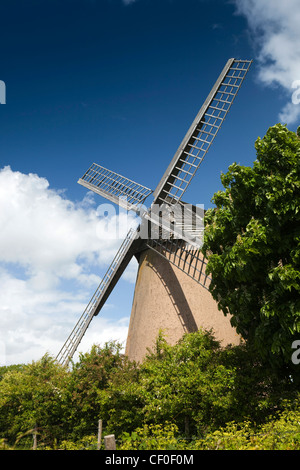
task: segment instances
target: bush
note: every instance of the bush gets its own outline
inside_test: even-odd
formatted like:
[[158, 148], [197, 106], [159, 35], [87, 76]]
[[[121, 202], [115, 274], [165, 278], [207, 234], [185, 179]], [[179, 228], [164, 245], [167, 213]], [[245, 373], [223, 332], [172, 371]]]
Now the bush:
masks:
[[207, 450], [300, 450], [300, 410], [298, 406], [298, 409], [294, 410], [287, 409], [273, 417], [265, 424], [259, 427], [255, 427], [248, 421], [238, 424], [233, 422], [226, 425], [226, 427], [211, 434], [207, 435], [205, 439], [198, 441], [195, 447], [196, 449]]
[[78, 450], [96, 448], [97, 423], [100, 418], [103, 422], [103, 435], [114, 434], [121, 449], [147, 449], [246, 448], [267, 446], [276, 448], [280, 445], [295, 449], [298, 445], [298, 434], [299, 406], [297, 389], [292, 381], [278, 378], [271, 368], [267, 367], [246, 344], [222, 349], [210, 332], [199, 331], [184, 336], [175, 346], [169, 346], [161, 334], [158, 338], [155, 351], [149, 354], [143, 364], [138, 365], [129, 361], [121, 355], [118, 345], [108, 344], [102, 348], [94, 346], [90, 353], [81, 356], [78, 363], [69, 371], [47, 356], [35, 363], [5, 371], [0, 382], [0, 431], [1, 447], [32, 448], [32, 430], [37, 425], [38, 448]]
[[138, 428], [130, 434], [125, 432], [121, 437], [121, 443], [118, 447], [119, 450], [172, 450], [177, 449], [177, 440], [174, 434], [178, 433], [178, 429], [176, 425], [167, 422], [164, 426], [160, 425], [145, 425], [141, 428]]

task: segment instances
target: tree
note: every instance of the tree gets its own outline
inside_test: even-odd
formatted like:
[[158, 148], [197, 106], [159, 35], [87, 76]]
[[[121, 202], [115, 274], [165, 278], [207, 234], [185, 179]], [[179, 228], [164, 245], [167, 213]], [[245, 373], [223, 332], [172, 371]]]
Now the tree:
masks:
[[101, 411], [102, 392], [106, 389], [114, 374], [121, 369], [124, 361], [124, 357], [121, 353], [122, 346], [116, 342], [107, 342], [102, 348], [98, 345], [93, 345], [90, 351], [84, 354], [80, 354], [78, 362], [73, 364], [73, 368], [70, 377], [68, 389], [70, 397], [70, 414], [69, 421], [72, 427], [72, 438], [77, 439], [87, 434], [91, 429], [95, 428], [97, 422], [99, 418], [103, 418]]
[[106, 432], [119, 436], [123, 433], [134, 433], [136, 429], [151, 426], [164, 426], [167, 422], [176, 426], [180, 435], [186, 438], [207, 433], [233, 420], [240, 422], [247, 416], [257, 422], [263, 422], [266, 417], [280, 406], [280, 399], [291, 398], [294, 390], [293, 385], [283, 380], [279, 381], [273, 372], [260, 361], [256, 352], [244, 345], [222, 349], [211, 333], [200, 330], [194, 333], [187, 334], [174, 346], [169, 345], [163, 336], [159, 335], [155, 348], [138, 367], [129, 363], [113, 375], [107, 389], [102, 391], [101, 414]]
[[2, 437], [7, 438], [12, 444], [23, 434], [25, 437], [22, 442], [26, 441], [26, 435], [30, 441], [32, 441], [31, 432], [37, 424], [38, 430], [39, 440], [45, 443], [50, 443], [55, 439], [59, 439], [63, 430], [61, 426], [69, 409], [67, 401], [66, 386], [68, 375], [64, 368], [55, 362], [55, 360], [46, 355], [40, 360], [21, 367], [15, 366], [10, 367], [4, 375], [0, 383], [0, 432]]
[[[203, 251], [208, 258], [207, 270], [212, 276], [210, 290], [220, 309], [226, 315], [230, 312], [233, 324], [244, 339], [257, 348], [263, 358], [271, 362], [277, 369], [284, 368], [290, 371], [293, 367], [291, 359], [293, 341], [300, 338], [300, 170], [300, 140], [297, 134], [288, 130], [286, 126], [278, 124], [269, 129], [264, 139], [258, 138], [255, 144], [257, 158], [252, 168], [239, 165], [235, 163], [230, 166], [227, 173], [220, 177], [225, 190], [216, 193], [212, 199], [216, 207], [207, 211], [205, 219], [205, 235]], [[299, 376], [299, 370], [295, 367], [294, 374]]]

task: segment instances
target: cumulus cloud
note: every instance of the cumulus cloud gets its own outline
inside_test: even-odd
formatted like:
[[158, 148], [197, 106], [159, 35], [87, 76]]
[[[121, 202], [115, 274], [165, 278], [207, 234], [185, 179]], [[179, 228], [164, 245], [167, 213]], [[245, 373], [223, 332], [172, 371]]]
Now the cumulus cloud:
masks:
[[252, 34], [254, 39], [254, 43], [258, 51], [259, 75], [259, 80], [264, 84], [268, 86], [279, 86], [283, 91], [286, 97], [287, 101], [280, 113], [279, 118], [282, 122], [289, 124], [296, 122], [300, 117], [300, 106], [292, 101], [293, 90], [292, 86], [295, 81], [300, 79], [300, 50], [299, 46], [300, 38], [300, 12], [298, 0], [233, 0], [237, 8], [237, 13], [246, 16]]
[[[1, 225], [0, 240], [0, 316], [1, 320], [0, 341], [0, 362], [11, 363], [26, 362], [40, 358], [46, 351], [56, 354], [78, 319], [100, 280], [99, 272], [104, 273], [111, 261], [129, 227], [137, 223], [133, 216], [128, 215], [125, 211], [117, 214], [112, 205], [96, 206], [93, 196], [89, 193], [80, 201], [75, 203], [64, 197], [64, 192], [51, 189], [46, 179], [34, 174], [25, 175], [6, 166], [0, 172], [0, 221]], [[120, 334], [120, 340], [124, 340], [126, 328], [123, 324], [119, 327], [102, 318], [96, 325], [101, 323], [101, 339], [118, 339], [109, 336], [113, 329]], [[133, 261], [128, 268], [124, 278], [134, 282], [137, 264]]]

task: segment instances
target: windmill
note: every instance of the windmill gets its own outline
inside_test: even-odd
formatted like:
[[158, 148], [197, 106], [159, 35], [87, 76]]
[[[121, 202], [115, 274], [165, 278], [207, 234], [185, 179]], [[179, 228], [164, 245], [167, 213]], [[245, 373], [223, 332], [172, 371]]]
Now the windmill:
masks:
[[[252, 62], [248, 60], [229, 59], [212, 89], [193, 122], [174, 156], [154, 191], [125, 177], [94, 163], [88, 169], [79, 180], [79, 184], [125, 209], [135, 211], [141, 219], [138, 229], [130, 229], [89, 303], [58, 354], [56, 360], [64, 365], [69, 364], [94, 316], [98, 315], [134, 255], [139, 259], [142, 253], [149, 250], [166, 264], [174, 267], [203, 289], [208, 290], [210, 280], [205, 271], [206, 261], [201, 251], [201, 232], [203, 225], [203, 211], [197, 207], [184, 203], [182, 198], [213, 142], [247, 74]], [[149, 209], [145, 209], [145, 201], [152, 193], [153, 201]], [[168, 291], [170, 281], [166, 281], [164, 287]], [[135, 329], [130, 319], [130, 330]], [[129, 331], [128, 338], [132, 336]]]

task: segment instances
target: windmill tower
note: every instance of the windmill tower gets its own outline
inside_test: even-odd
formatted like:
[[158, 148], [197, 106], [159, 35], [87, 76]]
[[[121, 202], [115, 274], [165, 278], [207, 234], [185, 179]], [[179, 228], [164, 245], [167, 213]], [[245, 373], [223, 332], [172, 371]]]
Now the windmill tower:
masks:
[[[109, 296], [132, 258], [136, 256], [139, 262], [139, 266], [127, 341], [126, 352], [130, 359], [143, 360], [147, 347], [151, 347], [160, 328], [164, 330], [171, 343], [175, 342], [186, 332], [195, 331], [201, 327], [214, 330], [218, 339], [225, 344], [238, 342], [238, 336], [230, 324], [229, 319], [218, 312], [217, 307], [208, 290], [210, 280], [205, 271], [206, 261], [200, 250], [202, 244], [203, 212], [200, 208], [184, 203], [182, 198], [213, 142], [244, 80], [253, 61], [229, 59], [212, 89], [193, 122], [154, 192], [150, 189], [103, 167], [93, 163], [78, 182], [85, 187], [126, 209], [135, 211], [140, 217], [141, 221], [139, 227], [129, 231], [89, 303], [57, 356], [57, 360], [62, 364], [67, 364], [74, 354], [94, 316], [98, 315]], [[149, 209], [145, 209], [144, 202], [151, 193], [154, 199]]]

